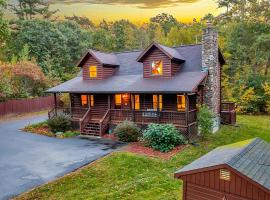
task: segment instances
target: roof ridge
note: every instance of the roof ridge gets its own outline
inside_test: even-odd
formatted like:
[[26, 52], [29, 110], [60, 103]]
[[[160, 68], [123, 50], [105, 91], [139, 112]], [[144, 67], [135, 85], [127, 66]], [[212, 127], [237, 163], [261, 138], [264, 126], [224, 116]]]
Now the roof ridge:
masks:
[[226, 164], [230, 165], [236, 161], [234, 160], [239, 160], [239, 158], [243, 157], [243, 156], [254, 148], [258, 143], [262, 141], [260, 138], [257, 137], [255, 138], [247, 145], [242, 149], [228, 161], [227, 160]]
[[[197, 46], [201, 45], [201, 43], [195, 44], [190, 44], [182, 45], [172, 46], [172, 47], [157, 43], [158, 44], [166, 47], [175, 49], [177, 48], [191, 46]], [[116, 54], [126, 53], [139, 52], [145, 50], [145, 48], [141, 49], [136, 49], [132, 50], [120, 51], [112, 52]]]

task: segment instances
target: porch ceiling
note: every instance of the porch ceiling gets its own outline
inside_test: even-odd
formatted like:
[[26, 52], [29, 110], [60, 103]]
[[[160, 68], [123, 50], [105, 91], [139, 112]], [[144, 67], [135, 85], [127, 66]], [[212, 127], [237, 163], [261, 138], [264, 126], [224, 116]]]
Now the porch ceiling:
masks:
[[195, 71], [197, 72], [181, 72], [176, 75], [172, 78], [150, 78], [146, 79], [141, 75], [118, 75], [102, 80], [93, 80], [87, 81], [82, 79], [82, 77], [77, 77], [71, 80], [50, 89], [45, 92], [52, 93], [120, 93], [124, 92], [133, 93], [169, 93], [182, 92], [184, 93], [195, 92], [197, 88], [202, 82], [205, 78], [207, 74], [206, 73]]

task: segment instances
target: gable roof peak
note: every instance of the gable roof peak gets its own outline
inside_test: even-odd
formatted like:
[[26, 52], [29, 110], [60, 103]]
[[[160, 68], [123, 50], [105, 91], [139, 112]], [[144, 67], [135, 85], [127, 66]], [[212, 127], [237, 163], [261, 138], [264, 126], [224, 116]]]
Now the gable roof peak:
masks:
[[77, 66], [81, 67], [87, 57], [88, 56], [90, 55], [94, 57], [100, 64], [114, 66], [119, 66], [120, 64], [117, 57], [114, 53], [107, 53], [91, 49], [89, 49], [81, 59], [78, 63]]
[[137, 59], [138, 62], [142, 62], [142, 61], [147, 54], [154, 46], [160, 50], [170, 58], [170, 59], [183, 62], [184, 60], [185, 62], [185, 58], [174, 48], [168, 47], [164, 45], [162, 45], [154, 41], [140, 54], [140, 55]]

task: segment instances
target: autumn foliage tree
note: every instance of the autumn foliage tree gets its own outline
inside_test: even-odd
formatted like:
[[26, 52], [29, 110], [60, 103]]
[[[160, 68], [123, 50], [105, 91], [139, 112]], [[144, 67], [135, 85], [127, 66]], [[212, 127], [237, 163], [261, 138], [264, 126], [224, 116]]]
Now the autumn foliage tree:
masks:
[[8, 99], [12, 99], [25, 98], [40, 96], [44, 95], [44, 90], [53, 84], [50, 80], [47, 79], [41, 69], [35, 62], [31, 61], [22, 61], [13, 64], [9, 63], [0, 63], [0, 101], [4, 101]]

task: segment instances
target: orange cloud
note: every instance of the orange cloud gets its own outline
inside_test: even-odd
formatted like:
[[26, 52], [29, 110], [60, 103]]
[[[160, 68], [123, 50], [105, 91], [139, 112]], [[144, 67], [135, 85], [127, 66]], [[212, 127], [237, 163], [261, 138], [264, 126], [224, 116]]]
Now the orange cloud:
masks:
[[81, 3], [98, 4], [117, 5], [132, 5], [138, 7], [138, 8], [147, 9], [161, 8], [168, 7], [176, 6], [182, 3], [193, 3], [199, 1], [197, 0], [87, 0], [83, 1], [79, 0], [51, 0], [51, 3], [64, 3], [68, 4]]

